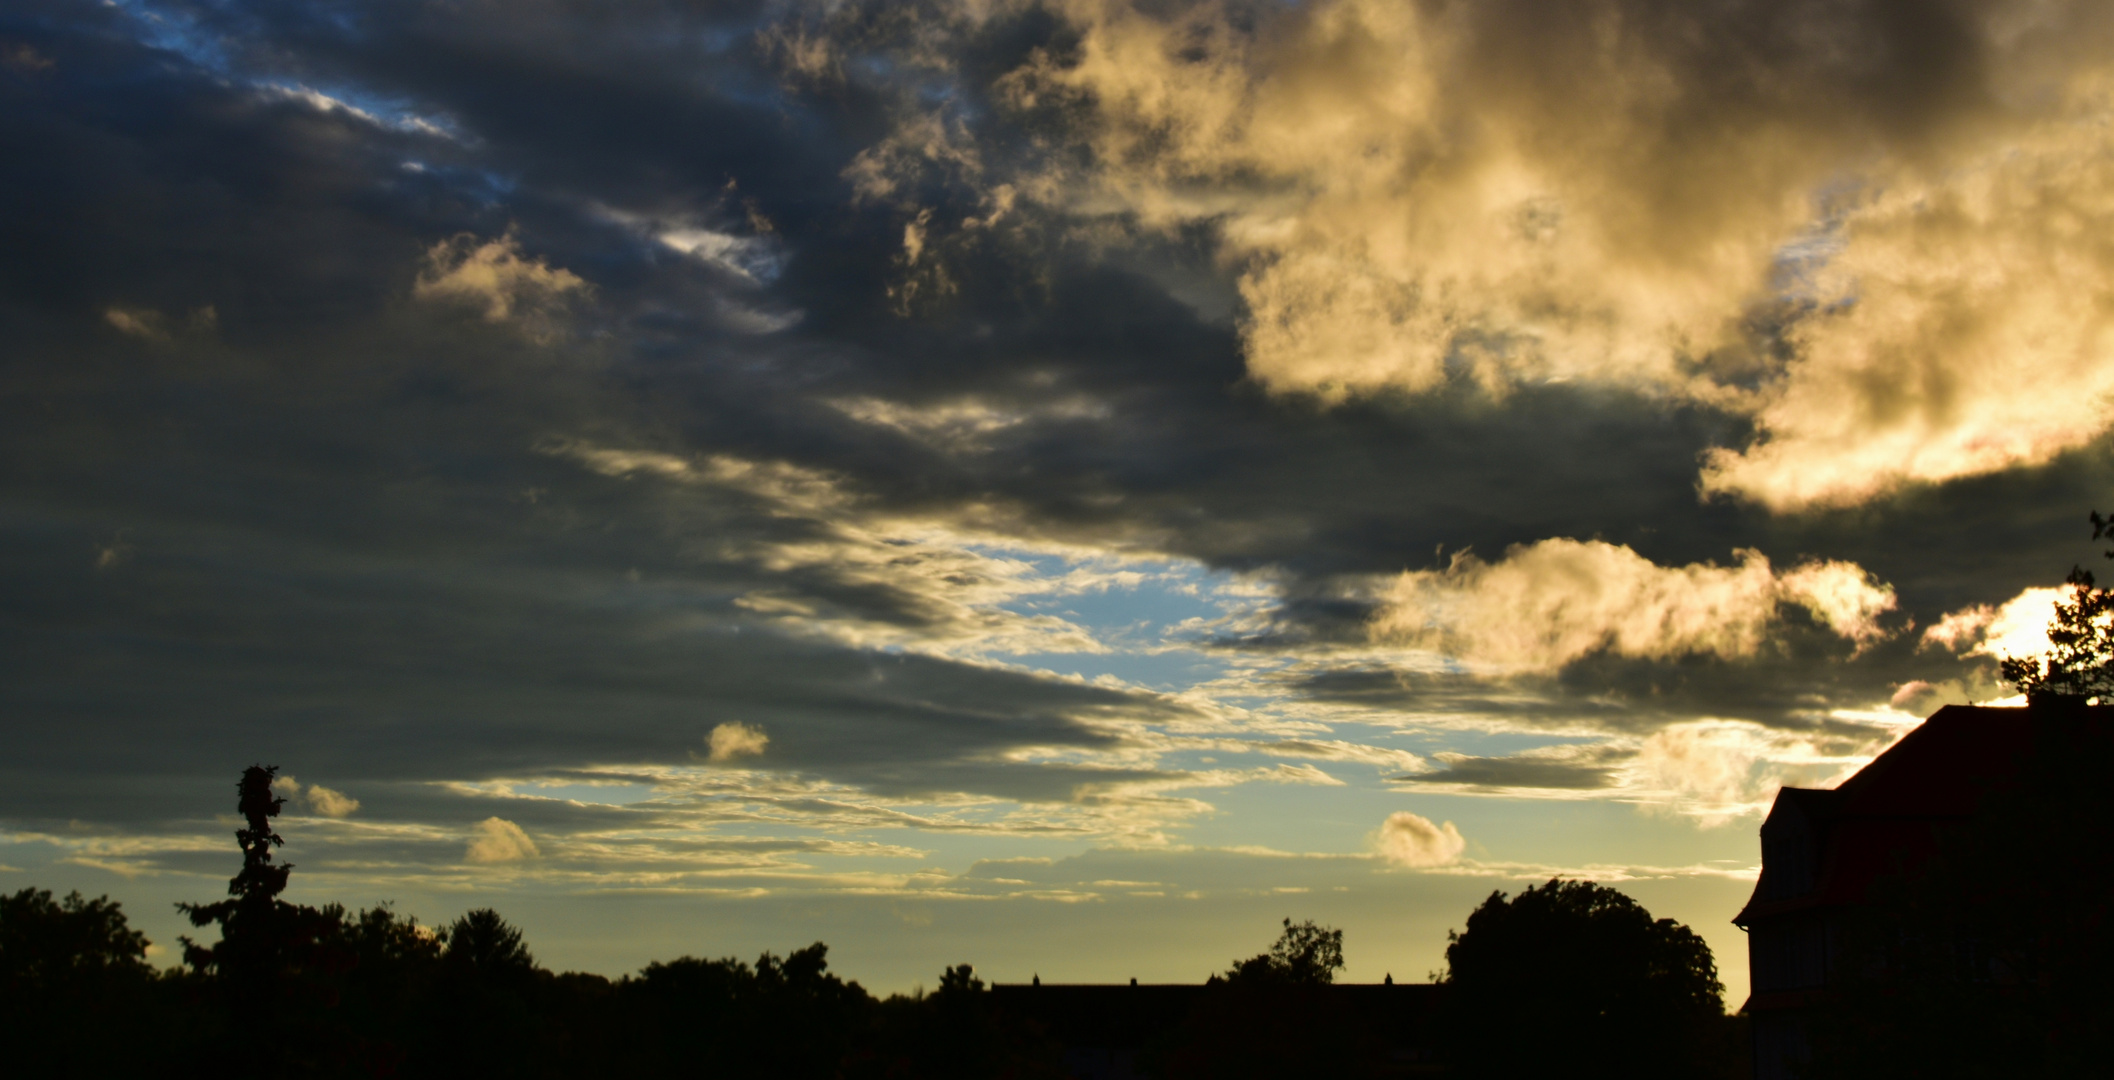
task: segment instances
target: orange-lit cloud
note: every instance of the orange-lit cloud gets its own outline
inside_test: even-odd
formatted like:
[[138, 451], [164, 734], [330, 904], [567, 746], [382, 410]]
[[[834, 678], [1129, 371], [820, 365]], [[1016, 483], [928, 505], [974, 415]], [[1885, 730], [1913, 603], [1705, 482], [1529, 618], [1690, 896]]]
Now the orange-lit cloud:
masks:
[[[1913, 14], [1828, 0], [1742, 5], [1640, 0], [1434, 2], [1335, 0], [1293, 6], [1067, 0], [1050, 5], [1078, 34], [1076, 49], [1037, 53], [998, 82], [1001, 99], [1023, 123], [1054, 125], [1085, 154], [1053, 154], [1009, 171], [963, 128], [920, 113], [860, 158], [850, 175], [867, 198], [900, 194], [909, 173], [943, 169], [992, 194], [1058, 208], [1098, 230], [1211, 227], [1244, 302], [1241, 331], [1249, 373], [1270, 390], [1332, 401], [1472, 380], [1499, 397], [1518, 384], [1583, 380], [1712, 404], [1755, 421], [1755, 438], [1708, 459], [1699, 487], [1783, 510], [1862, 501], [1901, 487], [2044, 462], [2107, 429], [2114, 381], [2114, 127], [2108, 126], [2114, 11], [2081, 1], [1919, 6]], [[929, 275], [941, 223], [920, 209], [906, 259]], [[995, 7], [962, 3], [956, 20], [975, 26]], [[911, 59], [937, 65], [934, 27]]]
[[462, 302], [481, 309], [488, 322], [517, 324], [531, 338], [546, 339], [556, 333], [557, 321], [573, 298], [589, 291], [588, 283], [568, 270], [550, 266], [541, 259], [524, 256], [518, 241], [511, 233], [485, 242], [467, 233], [442, 241], [427, 252], [425, 265], [413, 289], [419, 299]]
[[709, 760], [716, 763], [725, 763], [741, 757], [761, 755], [768, 746], [769, 738], [761, 729], [737, 721], [716, 725], [708, 735]]
[[1389, 814], [1375, 835], [1375, 842], [1382, 857], [1388, 861], [1405, 867], [1424, 868], [1446, 865], [1459, 858], [1467, 845], [1464, 838], [1452, 821], [1439, 824], [1414, 813], [1400, 811]]
[[1551, 672], [1597, 651], [1655, 660], [1702, 653], [1731, 659], [1754, 654], [1785, 605], [1801, 607], [1838, 635], [1861, 644], [1883, 636], [1877, 617], [1895, 607], [1893, 591], [1850, 562], [1811, 562], [1780, 573], [1759, 552], [1741, 551], [1738, 565], [1659, 566], [1629, 548], [1598, 541], [1552, 539], [1511, 550], [1501, 562], [1489, 563], [1463, 553], [1446, 569], [1404, 572], [1385, 589], [1371, 628], [1376, 639], [1436, 650], [1500, 672]]
[[534, 841], [515, 823], [495, 816], [478, 823], [475, 827], [465, 855], [467, 861], [477, 864], [503, 864], [539, 858], [541, 853]]

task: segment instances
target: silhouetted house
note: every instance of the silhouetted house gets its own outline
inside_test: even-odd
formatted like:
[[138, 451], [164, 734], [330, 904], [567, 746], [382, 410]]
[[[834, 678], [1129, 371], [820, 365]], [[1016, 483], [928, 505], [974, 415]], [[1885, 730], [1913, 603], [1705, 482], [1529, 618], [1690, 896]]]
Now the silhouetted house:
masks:
[[1752, 994], [1744, 1007], [1752, 1023], [1755, 1080], [1789, 1080], [1809, 1054], [1809, 1019], [1827, 1001], [1825, 989], [1839, 962], [1845, 915], [1865, 902], [1874, 883], [1883, 877], [1911, 875], [1933, 855], [1944, 830], [1970, 822], [1988, 794], [2015, 780], [2048, 724], [2114, 723], [2114, 708], [2036, 704], [2033, 708], [1945, 707], [1835, 789], [1782, 788], [1761, 828], [1762, 869], [1754, 894], [1734, 922], [1748, 932]]
[[[1009, 1015], [1032, 1021], [1063, 1048], [1063, 1066], [1077, 1080], [1141, 1080], [1153, 1075], [1149, 1067], [1154, 1051], [1166, 1051], [1211, 994], [1224, 992], [1224, 984], [993, 984], [992, 1005]], [[1437, 1068], [1433, 1042], [1443, 987], [1430, 984], [1336, 984], [1317, 988], [1333, 1018], [1373, 1038], [1382, 1058], [1367, 1075], [1400, 1076], [1426, 1075]]]

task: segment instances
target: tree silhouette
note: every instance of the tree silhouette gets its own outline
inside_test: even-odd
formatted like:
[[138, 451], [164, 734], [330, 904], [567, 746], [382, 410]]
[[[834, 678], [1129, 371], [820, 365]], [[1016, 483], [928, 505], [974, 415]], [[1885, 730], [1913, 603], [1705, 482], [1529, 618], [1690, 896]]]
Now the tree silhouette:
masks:
[[231, 984], [237, 994], [260, 1002], [271, 996], [273, 978], [285, 947], [289, 921], [277, 897], [285, 889], [292, 864], [274, 865], [271, 849], [285, 842], [272, 828], [271, 819], [279, 815], [285, 801], [270, 790], [278, 767], [254, 765], [245, 770], [238, 784], [238, 810], [246, 824], [234, 834], [243, 853], [242, 870], [229, 882], [229, 899], [209, 904], [178, 903], [195, 927], [217, 923], [222, 937], [216, 945], [203, 946], [183, 937], [185, 961], [200, 970], [215, 970]]
[[1465, 930], [1450, 934], [1444, 983], [1448, 988], [1449, 1033], [1456, 1070], [1466, 1076], [1501, 1077], [1539, 1076], [1548, 1072], [1552, 1048], [1560, 1048], [1567, 1074], [1579, 1077], [1689, 1077], [1707, 1074], [1714, 1043], [1723, 1027], [1722, 988], [1708, 947], [1692, 930], [1670, 919], [1657, 919], [1622, 892], [1590, 882], [1556, 879], [1511, 899], [1496, 891], [1468, 917]]
[[496, 978], [525, 975], [535, 969], [535, 962], [524, 941], [523, 933], [490, 908], [478, 908], [461, 915], [442, 935], [446, 945], [442, 958], [452, 966], [474, 972], [481, 977]]
[[342, 940], [342, 909], [320, 910], [281, 901], [292, 864], [275, 864], [271, 850], [284, 842], [271, 826], [286, 800], [271, 793], [278, 766], [252, 765], [238, 781], [238, 810], [245, 823], [235, 834], [244, 856], [242, 870], [229, 882], [229, 898], [209, 904], [178, 903], [195, 927], [217, 924], [221, 940], [209, 946], [182, 937], [185, 962], [225, 1001], [228, 1027], [239, 1032], [247, 1053], [279, 1070], [296, 1073], [330, 1071], [344, 1054], [343, 1033], [324, 1014], [340, 1002], [340, 977], [357, 962]]
[[158, 1043], [173, 1033], [154, 997], [159, 987], [155, 973], [145, 960], [147, 938], [131, 929], [118, 904], [106, 897], [86, 901], [78, 892], [56, 901], [49, 891], [28, 888], [0, 897], [0, 1039], [11, 1074], [37, 1077], [143, 1075], [156, 1070]]
[[[2114, 698], [2114, 591], [2098, 588], [2093, 574], [2075, 565], [2064, 583], [2070, 591], [2067, 600], [2059, 601], [2047, 632], [2051, 647], [2047, 653], [2036, 657], [2004, 657], [2000, 662], [2001, 675], [2028, 697]], [[2094, 541], [2114, 534], [2114, 521], [2094, 511], [2090, 515]], [[2114, 559], [2114, 549], [2105, 554]]]
[[0, 896], [0, 985], [29, 989], [81, 978], [118, 974], [149, 975], [151, 970], [143, 959], [148, 942], [143, 934], [131, 929], [118, 904], [105, 896], [88, 902], [77, 891], [56, 902], [49, 891], [26, 888], [10, 896]]
[[869, 1035], [875, 1003], [858, 983], [846, 981], [828, 971], [827, 946], [818, 942], [781, 957], [765, 951], [752, 965], [731, 957], [712, 960], [690, 957], [654, 963], [616, 986], [615, 1004], [621, 1015], [621, 1055], [630, 1067], [620, 1071], [656, 1074], [697, 1072], [699, 1062], [711, 1062], [711, 1074], [730, 1077], [820, 1078], [844, 1075], [847, 1055]]
[[1321, 985], [1332, 983], [1336, 973], [1344, 967], [1341, 930], [1322, 927], [1310, 920], [1295, 925], [1287, 916], [1280, 936], [1269, 951], [1235, 963], [1225, 976], [1229, 981], [1277, 981], [1296, 984]]
[[1206, 995], [1171, 1038], [1161, 1054], [1160, 1072], [1175, 1080], [1357, 1075], [1357, 1064], [1374, 1056], [1369, 1032], [1359, 1031], [1327, 991], [1343, 965], [1342, 931], [1305, 921], [1296, 924], [1286, 917], [1280, 935], [1269, 951], [1236, 962], [1223, 976], [1212, 976]]

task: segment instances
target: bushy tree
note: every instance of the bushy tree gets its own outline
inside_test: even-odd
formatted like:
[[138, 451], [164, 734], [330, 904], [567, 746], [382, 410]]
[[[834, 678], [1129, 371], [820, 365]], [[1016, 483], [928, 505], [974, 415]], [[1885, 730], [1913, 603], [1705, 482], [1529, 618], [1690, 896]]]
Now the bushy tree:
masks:
[[0, 985], [31, 991], [114, 976], [145, 976], [152, 973], [144, 958], [148, 942], [143, 934], [131, 929], [118, 904], [106, 896], [90, 901], [75, 892], [56, 902], [48, 890], [25, 888], [10, 896], [0, 896]]
[[446, 943], [443, 958], [452, 967], [473, 972], [488, 978], [501, 978], [524, 975], [536, 969], [534, 958], [526, 946], [523, 933], [490, 908], [478, 908], [463, 914], [442, 933], [441, 940]]
[[687, 957], [652, 964], [617, 986], [617, 999], [636, 1035], [626, 1040], [640, 1069], [652, 1073], [694, 1071], [694, 1062], [712, 1061], [716, 1075], [736, 1077], [827, 1077], [836, 1075], [868, 1025], [874, 1002], [861, 986], [828, 972], [827, 947], [819, 942], [781, 957], [765, 951], [753, 965], [734, 958], [710, 959]]
[[1558, 1057], [1567, 1076], [1661, 1078], [1709, 1076], [1719, 1067], [1723, 1020], [1722, 989], [1708, 945], [1689, 928], [1671, 919], [1656, 919], [1627, 895], [1592, 882], [1556, 879], [1511, 898], [1496, 891], [1468, 917], [1465, 929], [1450, 934], [1445, 975], [1450, 1050], [1459, 1074], [1482, 1077], [1543, 1076]]
[[1286, 917], [1279, 937], [1268, 951], [1236, 962], [1224, 975], [1211, 977], [1208, 992], [1159, 1054], [1161, 1073], [1175, 1080], [1357, 1075], [1359, 1065], [1375, 1056], [1369, 1033], [1360, 1031], [1328, 997], [1328, 988], [1344, 965], [1342, 931], [1307, 921], [1295, 923]]
[[1235, 963], [1225, 976], [1232, 981], [1277, 981], [1296, 984], [1321, 985], [1332, 983], [1337, 972], [1344, 967], [1341, 930], [1322, 927], [1310, 920], [1295, 924], [1287, 917], [1283, 922], [1283, 930], [1269, 951]]
[[131, 929], [118, 904], [107, 897], [87, 901], [77, 892], [57, 901], [49, 891], [27, 887], [11, 895], [0, 895], [0, 1043], [8, 1066], [26, 1076], [82, 1076], [123, 1075], [147, 1069], [154, 1060], [151, 1050], [162, 1034], [155, 993], [158, 988], [154, 970], [144, 960], [147, 938]]

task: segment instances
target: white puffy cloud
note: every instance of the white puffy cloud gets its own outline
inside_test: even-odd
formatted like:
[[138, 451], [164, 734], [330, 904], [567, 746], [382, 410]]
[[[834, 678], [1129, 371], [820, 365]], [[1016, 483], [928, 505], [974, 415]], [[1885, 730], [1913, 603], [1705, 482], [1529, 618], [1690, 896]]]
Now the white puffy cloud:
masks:
[[707, 737], [709, 749], [709, 760], [716, 763], [725, 763], [741, 757], [756, 756], [763, 753], [769, 742], [768, 736], [759, 728], [738, 722], [729, 722], [716, 725]]
[[1388, 861], [1405, 867], [1422, 868], [1441, 866], [1455, 861], [1465, 849], [1465, 839], [1451, 821], [1439, 825], [1426, 818], [1406, 811], [1397, 811], [1387, 817], [1375, 835], [1375, 844], [1382, 857]]
[[541, 853], [534, 841], [514, 822], [493, 816], [475, 825], [465, 856], [468, 862], [479, 864], [495, 864], [510, 863], [539, 858]]
[[360, 800], [319, 784], [312, 784], [307, 787], [302, 799], [308, 807], [321, 816], [333, 818], [345, 818], [360, 809]]
[[274, 791], [286, 799], [288, 803], [324, 817], [345, 818], [357, 811], [361, 805], [359, 801], [338, 791], [319, 784], [302, 785], [292, 774], [282, 774], [274, 778], [272, 786]]
[[1446, 569], [1405, 572], [1384, 588], [1370, 629], [1377, 640], [1436, 650], [1502, 672], [1549, 672], [1598, 651], [1655, 660], [1700, 653], [1733, 659], [1754, 654], [1785, 605], [1800, 606], [1838, 635], [1861, 644], [1884, 636], [1877, 617], [1895, 606], [1893, 591], [1850, 562], [1813, 562], [1779, 574], [1759, 552], [1742, 551], [1739, 565], [1658, 566], [1629, 548], [1598, 541], [1553, 539], [1510, 550], [1503, 561], [1491, 564], [1462, 553]]

